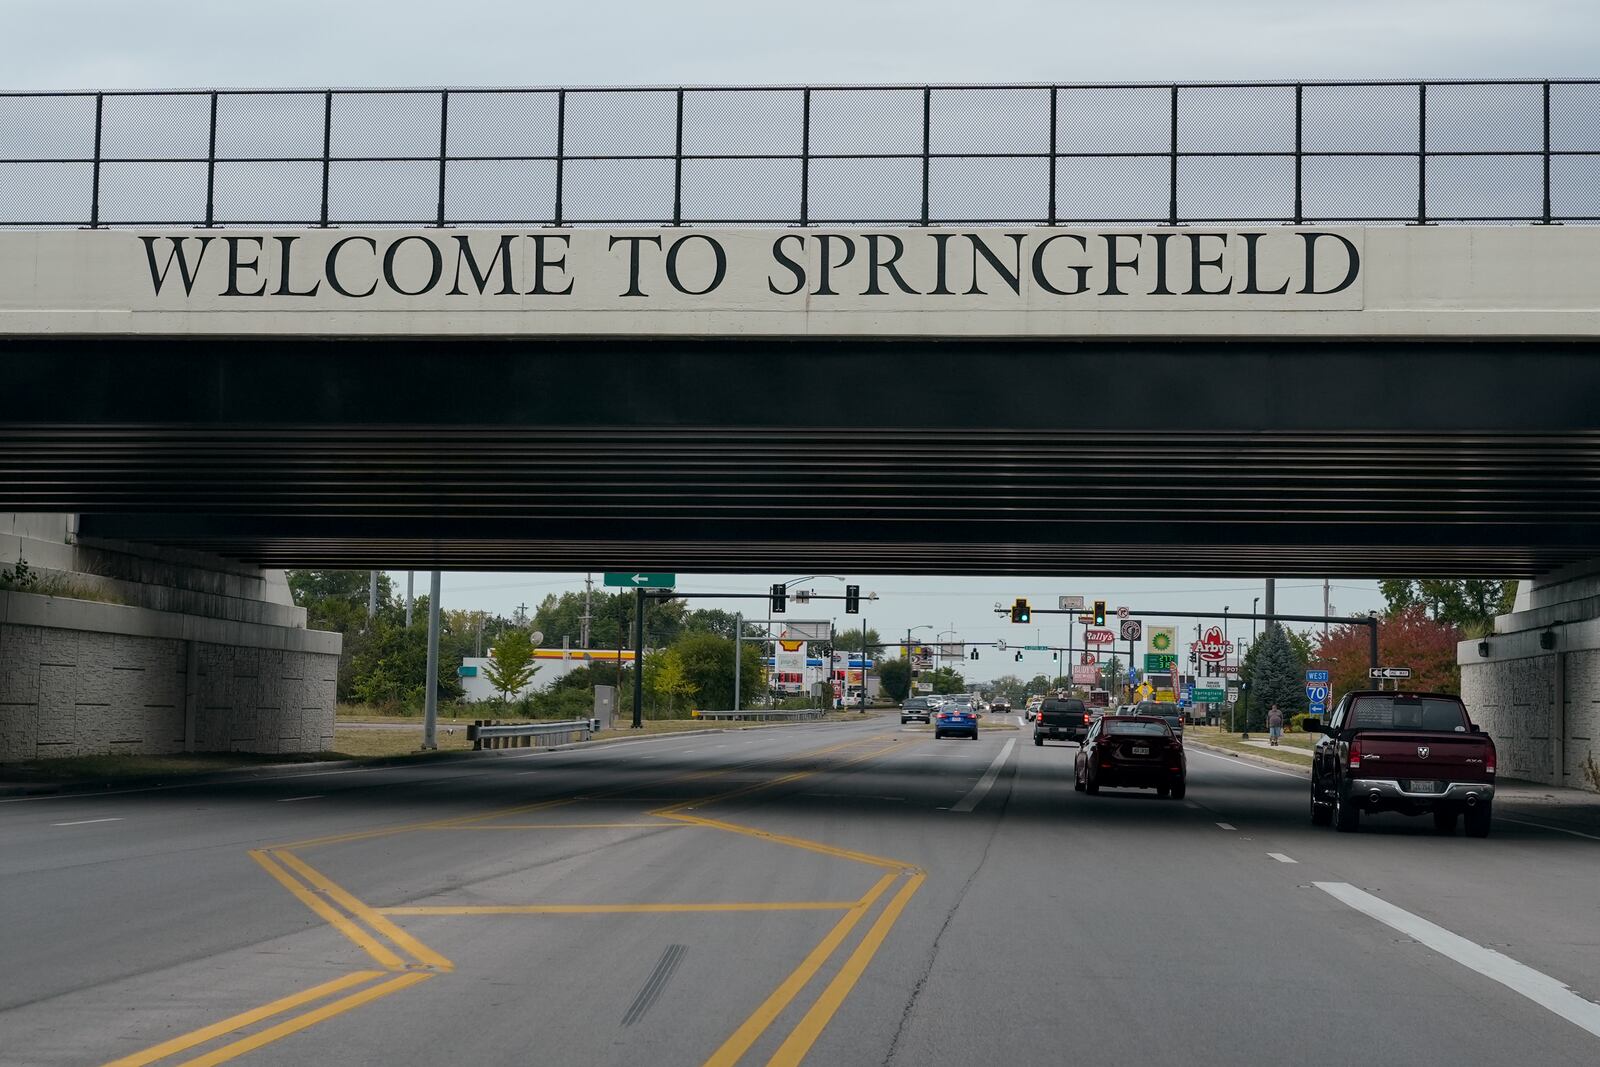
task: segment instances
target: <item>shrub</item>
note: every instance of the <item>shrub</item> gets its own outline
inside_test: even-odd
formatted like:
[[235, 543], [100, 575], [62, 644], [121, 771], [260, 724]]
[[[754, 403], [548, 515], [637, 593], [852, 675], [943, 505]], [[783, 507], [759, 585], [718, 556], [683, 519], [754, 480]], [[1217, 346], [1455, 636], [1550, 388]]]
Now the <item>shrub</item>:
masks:
[[1313, 717], [1308, 713], [1300, 713], [1292, 716], [1289, 721], [1289, 731], [1299, 733], [1306, 732], [1306, 721]]

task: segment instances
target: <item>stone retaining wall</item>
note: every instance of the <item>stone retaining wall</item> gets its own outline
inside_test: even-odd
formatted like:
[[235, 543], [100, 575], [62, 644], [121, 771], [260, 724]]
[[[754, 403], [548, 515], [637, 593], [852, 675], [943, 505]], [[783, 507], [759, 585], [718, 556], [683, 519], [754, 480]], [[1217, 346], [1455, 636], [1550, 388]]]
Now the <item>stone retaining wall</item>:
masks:
[[98, 754], [170, 753], [188, 751], [315, 752], [332, 748], [340, 636], [295, 628], [239, 623], [132, 607], [0, 591], [0, 761]]

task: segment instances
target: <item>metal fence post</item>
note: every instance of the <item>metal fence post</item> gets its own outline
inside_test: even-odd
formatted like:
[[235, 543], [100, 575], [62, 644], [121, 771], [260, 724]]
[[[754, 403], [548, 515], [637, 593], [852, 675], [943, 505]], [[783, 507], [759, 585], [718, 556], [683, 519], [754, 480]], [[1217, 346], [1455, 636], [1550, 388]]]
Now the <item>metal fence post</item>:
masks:
[[104, 94], [96, 92], [95, 97], [95, 123], [92, 174], [92, 192], [90, 228], [99, 227], [100, 204]]
[[446, 208], [446, 165], [448, 146], [448, 121], [449, 89], [442, 89], [440, 95], [441, 108], [440, 125], [437, 211], [435, 223], [439, 228], [445, 226]]
[[326, 90], [324, 104], [324, 132], [322, 158], [321, 204], [319, 226], [326, 227], [329, 223], [329, 199], [331, 148], [331, 125], [333, 105], [333, 93]]
[[1417, 225], [1427, 225], [1426, 181], [1426, 123], [1427, 83], [1419, 83], [1418, 112], [1419, 125], [1418, 136], [1418, 192]]
[[923, 95], [923, 126], [922, 173], [921, 225], [928, 226], [930, 219], [930, 162], [931, 140], [931, 87], [924, 86]]
[[1304, 222], [1303, 196], [1303, 84], [1295, 84], [1295, 140], [1294, 171], [1295, 197], [1294, 220], [1295, 225], [1300, 225]]
[[[811, 111], [811, 87], [803, 89], [801, 164], [800, 215], [800, 226], [806, 226], [809, 222], [809, 175], [810, 153]], [[737, 699], [734, 707], [737, 711]]]
[[1542, 85], [1543, 131], [1542, 165], [1543, 169], [1543, 196], [1542, 223], [1549, 225], [1552, 221], [1551, 166], [1551, 83], [1547, 79]]
[[674, 193], [674, 200], [672, 226], [682, 225], [682, 194], [683, 148], [684, 98], [684, 89], [680, 87], [676, 94], [676, 137], [674, 158], [675, 162]]
[[1168, 224], [1175, 227], [1178, 223], [1178, 182], [1179, 178], [1178, 135], [1179, 113], [1179, 87], [1173, 84], [1170, 91], [1170, 144], [1169, 167], [1169, 188], [1170, 192]]
[[1049, 114], [1048, 209], [1047, 224], [1052, 226], [1056, 224], [1057, 208], [1058, 96], [1058, 88], [1052, 85], [1050, 89]]
[[209, 132], [207, 166], [206, 212], [204, 225], [208, 228], [214, 226], [214, 199], [218, 108], [218, 93], [214, 91], [209, 94]]
[[558, 107], [556, 141], [554, 216], [553, 221], [556, 226], [560, 226], [563, 220], [564, 168], [565, 144], [566, 90], [560, 89], [557, 94]]

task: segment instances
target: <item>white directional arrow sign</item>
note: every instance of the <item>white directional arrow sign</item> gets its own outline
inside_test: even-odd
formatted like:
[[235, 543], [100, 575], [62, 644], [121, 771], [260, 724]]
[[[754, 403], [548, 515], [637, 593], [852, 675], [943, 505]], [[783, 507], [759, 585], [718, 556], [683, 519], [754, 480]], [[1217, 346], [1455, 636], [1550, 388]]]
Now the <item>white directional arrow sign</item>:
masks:
[[1405, 667], [1380, 667], [1369, 669], [1369, 679], [1408, 679], [1412, 677], [1412, 669]]
[[648, 572], [604, 572], [604, 585], [608, 587], [643, 588], [673, 588], [676, 584], [676, 575], [672, 573]]

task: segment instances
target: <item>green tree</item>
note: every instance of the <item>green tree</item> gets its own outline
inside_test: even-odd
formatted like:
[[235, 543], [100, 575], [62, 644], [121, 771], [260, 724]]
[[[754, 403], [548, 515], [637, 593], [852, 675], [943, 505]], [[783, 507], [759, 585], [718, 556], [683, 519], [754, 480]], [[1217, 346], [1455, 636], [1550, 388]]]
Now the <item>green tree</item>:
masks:
[[[698, 691], [698, 685], [688, 676], [683, 657], [676, 646], [651, 655], [646, 661], [646, 681], [655, 696], [666, 704], [667, 711], [675, 717], [679, 711], [681, 703], [691, 700]], [[731, 641], [728, 648], [731, 654]]]
[[904, 702], [910, 694], [911, 679], [909, 662], [905, 658], [886, 659], [878, 665], [878, 669], [881, 691], [893, 701]]
[[[708, 633], [690, 633], [674, 644], [671, 651], [679, 663], [683, 679], [702, 706], [714, 710], [727, 710], [733, 707], [734, 677], [734, 641]], [[755, 643], [744, 642], [740, 648], [740, 684], [741, 706], [749, 706], [762, 694], [765, 684], [762, 652]]]
[[532, 637], [526, 629], [516, 628], [507, 631], [499, 636], [491, 652], [490, 660], [485, 669], [485, 677], [506, 701], [518, 694], [530, 681], [540, 668], [534, 664]]
[[[839, 631], [835, 634], [834, 647], [842, 652], [849, 652], [854, 657], [858, 657], [862, 648], [862, 632], [860, 627]], [[881, 651], [877, 646], [882, 643], [878, 631], [869, 627], [866, 631], [866, 641], [868, 648], [868, 658], [876, 662]]]
[[1516, 592], [1516, 581], [1484, 579], [1389, 579], [1380, 582], [1379, 587], [1386, 600], [1386, 616], [1397, 616], [1413, 606], [1421, 607], [1434, 620], [1458, 628], [1466, 638], [1483, 636], [1492, 632], [1494, 616], [1512, 611]]
[[1274, 703], [1278, 706], [1286, 721], [1293, 715], [1307, 710], [1305, 683], [1306, 657], [1291, 639], [1290, 632], [1281, 626], [1269, 625], [1251, 651], [1254, 660], [1248, 681], [1249, 703], [1244, 722], [1244, 729], [1264, 730], [1267, 712]]
[[932, 682], [932, 692], [936, 694], [954, 694], [966, 692], [966, 685], [963, 677], [952, 668], [948, 667], [941, 667], [927, 674], [920, 680]]
[[1029, 694], [1026, 683], [1020, 678], [1014, 675], [1003, 675], [988, 683], [987, 688], [991, 695], [1003, 697], [1015, 706], [1020, 706]]

